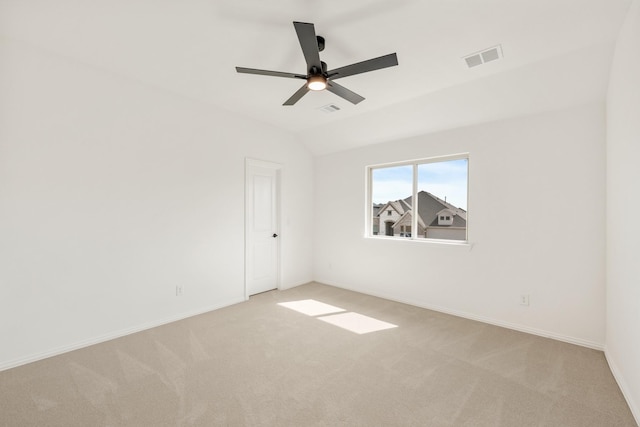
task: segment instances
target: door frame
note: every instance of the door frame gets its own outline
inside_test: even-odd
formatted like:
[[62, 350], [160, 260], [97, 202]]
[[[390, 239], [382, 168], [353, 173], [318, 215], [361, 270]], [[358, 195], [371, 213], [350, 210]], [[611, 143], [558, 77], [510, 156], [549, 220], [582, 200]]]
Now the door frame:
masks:
[[278, 229], [273, 232], [279, 234], [276, 243], [276, 255], [277, 259], [276, 266], [276, 289], [281, 290], [281, 228], [281, 179], [282, 164], [255, 159], [247, 157], [245, 160], [245, 189], [244, 248], [244, 295], [245, 301], [249, 299], [248, 288], [248, 271], [249, 267], [248, 254], [248, 237], [250, 228], [248, 223], [249, 217], [249, 208], [250, 204], [249, 197], [249, 186], [252, 182], [251, 177], [251, 167], [254, 166], [275, 170], [276, 182], [275, 200], [276, 228]]

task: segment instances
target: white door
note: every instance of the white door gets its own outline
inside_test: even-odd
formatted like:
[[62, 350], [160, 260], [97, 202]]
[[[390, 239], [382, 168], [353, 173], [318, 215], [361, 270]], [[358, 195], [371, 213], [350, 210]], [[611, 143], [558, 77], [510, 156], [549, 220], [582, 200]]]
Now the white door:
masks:
[[245, 260], [246, 266], [245, 270], [246, 296], [248, 296], [278, 288], [279, 263], [278, 196], [278, 177], [279, 165], [255, 160], [246, 159], [246, 182], [245, 231], [246, 239]]

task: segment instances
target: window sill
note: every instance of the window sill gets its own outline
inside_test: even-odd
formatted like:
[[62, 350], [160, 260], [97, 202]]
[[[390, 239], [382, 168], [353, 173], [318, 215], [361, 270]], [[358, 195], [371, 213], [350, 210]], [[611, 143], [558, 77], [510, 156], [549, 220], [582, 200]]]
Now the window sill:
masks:
[[414, 243], [437, 247], [454, 247], [465, 248], [469, 251], [471, 251], [474, 245], [474, 243], [467, 241], [457, 241], [442, 239], [417, 239], [401, 237], [372, 236], [371, 236], [366, 235], [365, 239], [373, 241], [401, 242]]

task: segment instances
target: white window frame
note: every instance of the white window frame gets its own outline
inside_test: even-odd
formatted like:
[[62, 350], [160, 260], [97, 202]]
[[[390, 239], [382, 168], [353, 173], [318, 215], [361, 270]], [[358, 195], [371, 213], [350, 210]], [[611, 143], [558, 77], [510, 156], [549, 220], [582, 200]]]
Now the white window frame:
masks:
[[[365, 230], [364, 237], [367, 238], [383, 240], [404, 241], [444, 244], [465, 245], [469, 245], [469, 204], [470, 182], [470, 157], [469, 153], [460, 153], [456, 154], [396, 162], [384, 163], [366, 166], [366, 187], [365, 222]], [[415, 214], [414, 210], [417, 203], [418, 185], [418, 166], [423, 164], [444, 162], [456, 160], [467, 159], [467, 206], [466, 210], [467, 216], [464, 240], [441, 239], [427, 238], [418, 238], [414, 230], [418, 231], [418, 215]], [[372, 170], [391, 167], [406, 166], [409, 165], [413, 167], [412, 201], [411, 228], [412, 230], [411, 237], [399, 237], [382, 235], [380, 231], [377, 235], [373, 234], [373, 207], [372, 193], [373, 189], [372, 174]]]

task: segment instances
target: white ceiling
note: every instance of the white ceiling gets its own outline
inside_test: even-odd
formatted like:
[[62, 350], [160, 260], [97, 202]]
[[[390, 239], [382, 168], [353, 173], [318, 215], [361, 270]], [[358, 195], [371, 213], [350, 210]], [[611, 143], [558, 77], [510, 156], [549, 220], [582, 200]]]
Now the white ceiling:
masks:
[[[320, 155], [372, 143], [548, 109], [560, 108], [604, 97], [613, 45], [631, 0], [271, 0], [171, 0], [0, 0], [0, 35], [60, 55], [75, 61], [249, 116], [298, 134], [314, 154]], [[320, 56], [332, 69], [396, 51], [400, 66], [340, 79], [341, 84], [367, 98], [356, 107], [328, 92], [309, 93], [292, 108], [281, 104], [302, 85], [298, 80], [235, 73], [235, 66], [305, 73], [305, 62], [292, 24], [293, 20], [314, 23], [318, 34], [326, 37], [326, 48]], [[501, 43], [505, 59], [468, 70], [463, 56]], [[328, 114], [317, 109], [331, 102], [341, 108], [339, 112]]]

